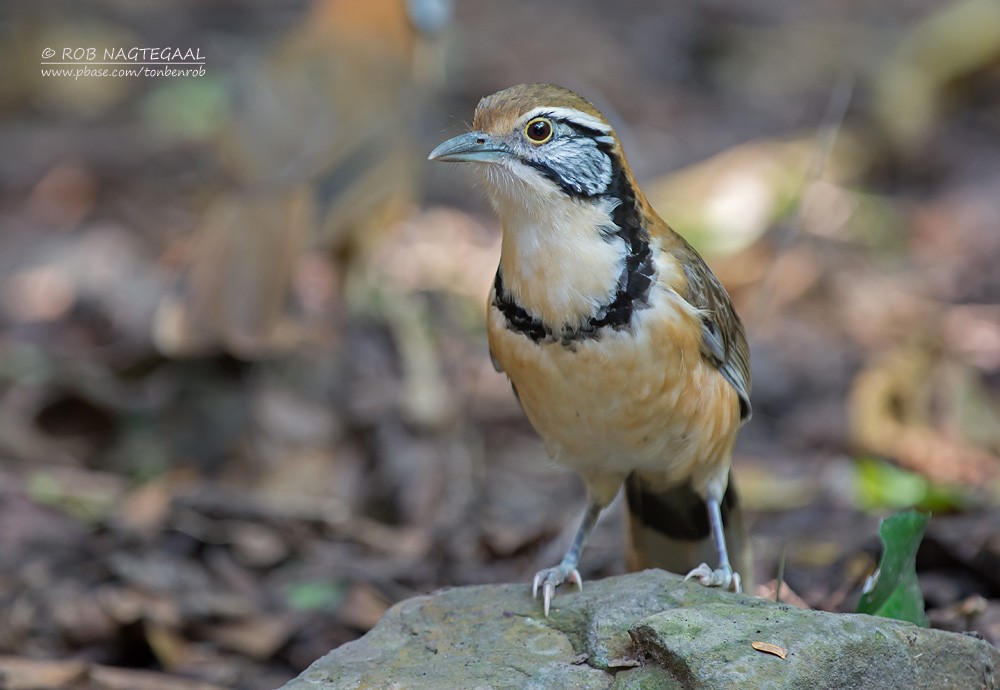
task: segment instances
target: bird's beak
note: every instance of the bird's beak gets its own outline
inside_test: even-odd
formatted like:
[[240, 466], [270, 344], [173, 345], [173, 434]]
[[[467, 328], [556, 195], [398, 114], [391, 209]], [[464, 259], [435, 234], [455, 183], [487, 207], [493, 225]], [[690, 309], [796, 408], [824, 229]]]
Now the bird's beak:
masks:
[[439, 145], [429, 154], [428, 159], [450, 162], [496, 162], [500, 159], [509, 155], [509, 151], [485, 133], [476, 131], [461, 135], [448, 140]]

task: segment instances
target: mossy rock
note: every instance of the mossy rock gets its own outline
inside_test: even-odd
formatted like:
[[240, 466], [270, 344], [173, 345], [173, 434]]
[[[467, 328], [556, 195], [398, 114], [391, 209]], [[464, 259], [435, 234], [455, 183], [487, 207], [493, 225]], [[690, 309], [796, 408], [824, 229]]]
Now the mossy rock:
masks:
[[[503, 585], [454, 588], [400, 602], [365, 637], [332, 650], [282, 690], [317, 690], [383, 688], [415, 690], [537, 688], [610, 689], [614, 690], [722, 688], [755, 689], [801, 688], [808, 689], [998, 689], [999, 650], [977, 637], [917, 627], [912, 624], [864, 615], [807, 611], [747, 596], [707, 589], [665, 572], [652, 570], [588, 583], [582, 593], [569, 586], [559, 590], [549, 619], [542, 616], [540, 603], [531, 599], [529, 585]], [[770, 645], [785, 658], [757, 648]]]

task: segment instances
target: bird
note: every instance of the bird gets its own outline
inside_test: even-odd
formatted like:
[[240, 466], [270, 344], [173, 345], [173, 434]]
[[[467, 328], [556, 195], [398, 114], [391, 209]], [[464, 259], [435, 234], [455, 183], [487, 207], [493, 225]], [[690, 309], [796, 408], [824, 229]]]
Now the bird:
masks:
[[161, 352], [171, 356], [199, 355], [225, 351], [241, 359], [256, 360], [286, 353], [308, 339], [308, 305], [299, 304], [303, 256], [325, 256], [343, 293], [351, 286], [363, 294], [372, 255], [411, 212], [419, 193], [417, 141], [420, 117], [437, 80], [441, 37], [450, 20], [451, 0], [312, 0], [300, 20], [257, 58], [245, 60], [227, 79], [227, 116], [206, 157], [216, 183], [204, 192], [206, 203], [175, 288], [160, 302], [153, 328], [154, 341]]
[[702, 585], [737, 590], [752, 578], [749, 542], [739, 499], [731, 478], [731, 462], [738, 431], [752, 416], [749, 352], [744, 327], [724, 287], [695, 249], [657, 215], [639, 188], [612, 125], [592, 103], [568, 89], [551, 84], [520, 84], [483, 97], [476, 108], [470, 131], [443, 142], [428, 155], [433, 161], [469, 163], [501, 224], [502, 237], [499, 264], [488, 300], [487, 331], [491, 358], [497, 371], [507, 374], [520, 405], [554, 461], [577, 471], [587, 488], [587, 504], [578, 530], [560, 563], [534, 574], [531, 596], [541, 593], [546, 617], [557, 588], [568, 581], [583, 589], [579, 565], [584, 546], [600, 515], [624, 485], [628, 508], [627, 563], [630, 570], [657, 567], [696, 578]]

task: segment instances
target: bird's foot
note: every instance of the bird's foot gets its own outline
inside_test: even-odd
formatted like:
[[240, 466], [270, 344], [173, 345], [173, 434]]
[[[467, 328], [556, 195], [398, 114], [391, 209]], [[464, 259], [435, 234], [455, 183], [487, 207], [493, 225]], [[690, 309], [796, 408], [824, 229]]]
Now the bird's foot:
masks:
[[693, 577], [697, 577], [701, 585], [709, 587], [720, 587], [726, 589], [730, 589], [735, 592], [741, 592], [741, 580], [740, 575], [727, 566], [717, 569], [713, 569], [705, 563], [703, 563], [692, 570], [686, 575], [685, 580], [689, 579]]
[[560, 565], [542, 570], [535, 574], [533, 581], [532, 596], [536, 599], [541, 585], [544, 615], [548, 617], [551, 601], [555, 593], [555, 588], [568, 580], [576, 583], [579, 589], [582, 590], [582, 579], [579, 572], [575, 567], [565, 564]]

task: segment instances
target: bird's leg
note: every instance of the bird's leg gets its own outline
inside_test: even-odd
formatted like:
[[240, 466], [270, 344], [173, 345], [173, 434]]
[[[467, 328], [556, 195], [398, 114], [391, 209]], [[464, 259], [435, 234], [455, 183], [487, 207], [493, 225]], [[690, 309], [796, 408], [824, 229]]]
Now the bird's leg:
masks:
[[703, 563], [689, 572], [684, 579], [698, 577], [699, 582], [704, 586], [730, 588], [736, 592], [741, 592], [741, 582], [739, 573], [734, 572], [730, 564], [726, 542], [719, 498], [710, 495], [706, 500], [711, 531], [718, 552], [719, 568], [713, 570], [707, 563]]
[[556, 587], [568, 580], [574, 581], [582, 591], [582, 579], [577, 568], [584, 546], [589, 535], [595, 525], [603, 506], [591, 496], [580, 526], [577, 531], [572, 543], [560, 563], [556, 566], [542, 570], [535, 574], [533, 581], [532, 596], [536, 598], [540, 585], [542, 590], [544, 615], [548, 616], [551, 601], [554, 595]]

